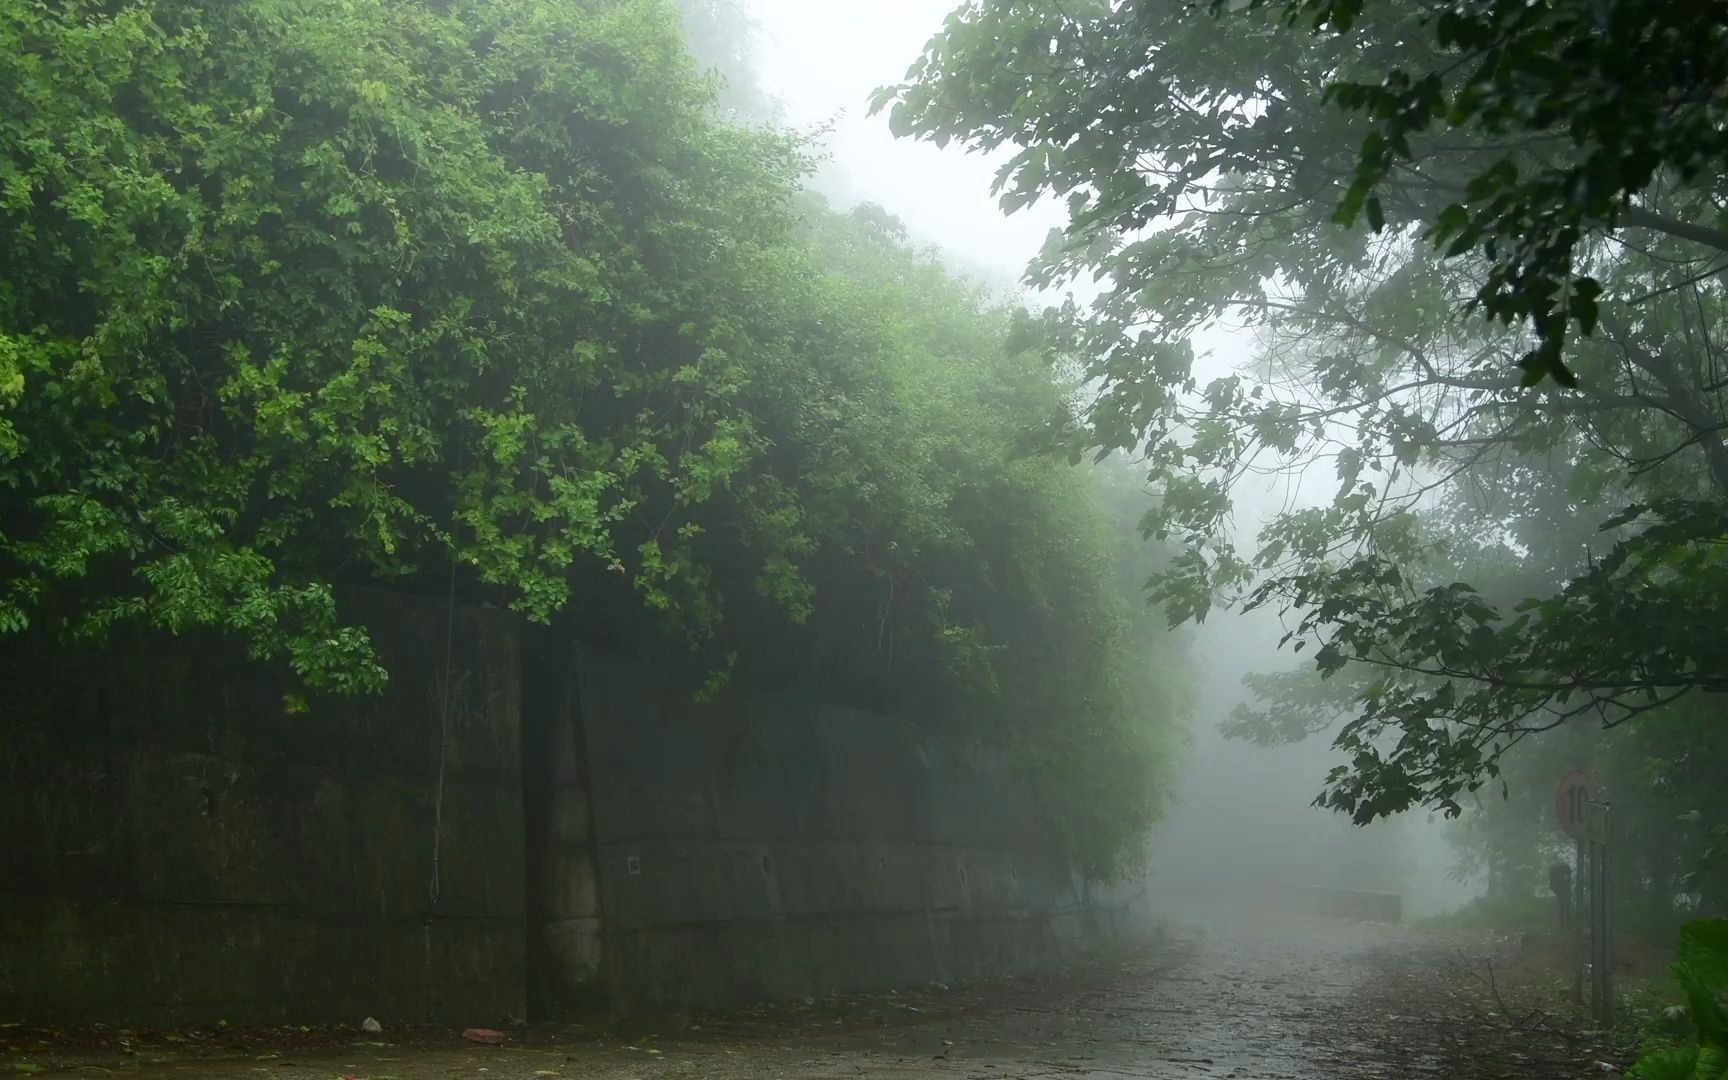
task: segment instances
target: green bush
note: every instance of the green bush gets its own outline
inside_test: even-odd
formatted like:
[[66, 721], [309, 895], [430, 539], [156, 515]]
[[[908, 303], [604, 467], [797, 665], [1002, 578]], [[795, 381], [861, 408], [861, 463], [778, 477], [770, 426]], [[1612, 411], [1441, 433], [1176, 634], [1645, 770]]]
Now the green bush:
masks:
[[1483, 929], [1512, 932], [1521, 931], [1549, 931], [1557, 928], [1556, 903], [1551, 896], [1521, 895], [1503, 895], [1495, 897], [1479, 897], [1453, 910], [1430, 917], [1425, 924], [1438, 928], [1455, 929]]
[[1657, 1039], [1631, 1068], [1628, 1074], [1641, 1080], [1721, 1080], [1728, 1075], [1728, 1015], [1722, 1002], [1728, 993], [1728, 919], [1707, 919], [1689, 923], [1681, 931], [1673, 975], [1679, 990], [1683, 993], [1692, 1030], [1692, 1039], [1679, 1043]]

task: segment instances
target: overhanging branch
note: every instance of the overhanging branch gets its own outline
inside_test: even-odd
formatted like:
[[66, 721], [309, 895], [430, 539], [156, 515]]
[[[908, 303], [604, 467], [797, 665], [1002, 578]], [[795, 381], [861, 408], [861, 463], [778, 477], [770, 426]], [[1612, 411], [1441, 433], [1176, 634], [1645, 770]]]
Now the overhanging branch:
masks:
[[1622, 227], [1645, 228], [1704, 245], [1723, 252], [1728, 252], [1728, 231], [1671, 218], [1657, 213], [1641, 206], [1630, 206], [1620, 212], [1617, 223]]

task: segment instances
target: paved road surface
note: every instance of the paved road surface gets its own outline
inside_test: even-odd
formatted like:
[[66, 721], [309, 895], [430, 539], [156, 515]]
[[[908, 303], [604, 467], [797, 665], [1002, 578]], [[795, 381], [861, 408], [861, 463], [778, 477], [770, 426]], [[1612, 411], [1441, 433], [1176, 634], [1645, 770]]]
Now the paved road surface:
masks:
[[[1051, 976], [911, 995], [834, 1001], [726, 1018], [700, 1018], [675, 1035], [568, 1028], [528, 1032], [509, 1048], [473, 1047], [443, 1033], [393, 1043], [385, 1040], [224, 1059], [90, 1062], [110, 1071], [78, 1073], [143, 1077], [398, 1080], [522, 1080], [557, 1077], [621, 1080], [787, 1078], [830, 1080], [1316, 1080], [1604, 1076], [1595, 1060], [1609, 1053], [1557, 1021], [1499, 1005], [1480, 973], [1497, 946], [1488, 938], [1223, 908], [1214, 903], [1175, 916], [1170, 937], [1147, 950]], [[20, 1058], [0, 1056], [0, 1074]]]

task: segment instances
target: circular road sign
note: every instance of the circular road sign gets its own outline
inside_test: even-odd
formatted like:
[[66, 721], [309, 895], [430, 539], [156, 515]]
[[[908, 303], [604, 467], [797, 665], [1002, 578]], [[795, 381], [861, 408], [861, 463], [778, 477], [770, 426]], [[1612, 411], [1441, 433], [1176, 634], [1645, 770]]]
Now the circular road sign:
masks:
[[1559, 827], [1569, 836], [1578, 840], [1588, 839], [1588, 805], [1596, 796], [1596, 788], [1591, 776], [1585, 770], [1573, 770], [1562, 778], [1556, 790], [1555, 803]]

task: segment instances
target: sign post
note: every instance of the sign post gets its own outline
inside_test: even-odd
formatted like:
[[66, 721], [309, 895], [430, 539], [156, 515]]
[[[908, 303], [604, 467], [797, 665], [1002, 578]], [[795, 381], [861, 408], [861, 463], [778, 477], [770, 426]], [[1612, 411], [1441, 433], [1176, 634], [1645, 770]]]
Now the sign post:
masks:
[[1595, 1019], [1604, 1026], [1610, 1022], [1612, 1011], [1612, 928], [1609, 881], [1608, 831], [1610, 806], [1608, 801], [1594, 799], [1587, 801], [1587, 841], [1589, 845], [1592, 880], [1592, 1012]]
[[[1588, 961], [1591, 972], [1591, 1005], [1594, 1018], [1606, 1024], [1612, 1005], [1611, 970], [1612, 966], [1607, 867], [1608, 803], [1602, 800], [1591, 776], [1583, 770], [1574, 770], [1562, 778], [1556, 790], [1556, 813], [1560, 828], [1575, 841], [1573, 924], [1574, 942], [1574, 998], [1582, 1005], [1584, 998], [1584, 970]], [[1590, 903], [1588, 925], [1584, 920], [1586, 892]]]
[[1584, 839], [1576, 839], [1574, 849], [1574, 920], [1573, 924], [1574, 1000], [1579, 1006], [1585, 1002], [1583, 983], [1586, 960], [1587, 925], [1585, 904], [1587, 891], [1586, 872], [1586, 847]]

